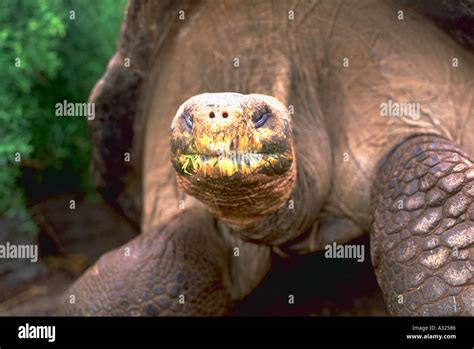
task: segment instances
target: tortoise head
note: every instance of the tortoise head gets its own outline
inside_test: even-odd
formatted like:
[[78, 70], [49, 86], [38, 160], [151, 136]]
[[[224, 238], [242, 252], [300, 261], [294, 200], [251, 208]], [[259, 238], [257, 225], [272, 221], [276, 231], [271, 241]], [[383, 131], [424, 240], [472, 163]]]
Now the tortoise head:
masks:
[[235, 227], [244, 227], [249, 226], [264, 216], [277, 210], [285, 204], [292, 191], [296, 175], [295, 155], [291, 129], [291, 119], [287, 108], [275, 98], [258, 94], [245, 95], [234, 93], [207, 93], [194, 96], [180, 106], [172, 122], [170, 140], [173, 165], [177, 173], [177, 182], [183, 190], [203, 202], [213, 214]]

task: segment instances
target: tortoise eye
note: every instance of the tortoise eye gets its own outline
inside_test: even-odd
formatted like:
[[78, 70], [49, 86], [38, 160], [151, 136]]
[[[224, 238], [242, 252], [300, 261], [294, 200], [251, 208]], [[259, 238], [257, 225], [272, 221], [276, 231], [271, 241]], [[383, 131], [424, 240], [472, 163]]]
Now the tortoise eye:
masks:
[[262, 112], [262, 113], [258, 115], [258, 117], [253, 119], [254, 124], [255, 128], [258, 128], [262, 126], [267, 120], [269, 116], [269, 113], [267, 112]]
[[191, 117], [188, 112], [184, 111], [183, 114], [183, 118], [186, 124], [189, 128], [190, 129], [192, 130], [193, 126], [193, 121]]

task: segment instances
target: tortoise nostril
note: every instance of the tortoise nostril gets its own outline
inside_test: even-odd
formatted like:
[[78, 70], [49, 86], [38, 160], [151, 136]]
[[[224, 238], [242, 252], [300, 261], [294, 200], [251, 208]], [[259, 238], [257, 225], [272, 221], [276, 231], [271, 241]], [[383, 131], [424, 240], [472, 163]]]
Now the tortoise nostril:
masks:
[[222, 115], [223, 118], [227, 118], [228, 117], [228, 113], [227, 112], [223, 112]]
[[210, 112], [209, 114], [209, 118], [214, 118], [215, 117], [215, 113], [214, 112]]

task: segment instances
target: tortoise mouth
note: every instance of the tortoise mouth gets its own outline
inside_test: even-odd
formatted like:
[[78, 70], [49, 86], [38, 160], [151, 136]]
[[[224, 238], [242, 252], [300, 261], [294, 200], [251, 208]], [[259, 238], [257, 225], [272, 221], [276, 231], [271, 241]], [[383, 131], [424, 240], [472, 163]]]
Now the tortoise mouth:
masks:
[[215, 153], [190, 153], [175, 155], [173, 163], [175, 168], [178, 173], [184, 176], [210, 179], [215, 178], [240, 179], [246, 177], [250, 177], [257, 174], [276, 175], [282, 175], [290, 168], [293, 160], [291, 152], [275, 153], [248, 151], [242, 152], [231, 152], [221, 153], [223, 154]]

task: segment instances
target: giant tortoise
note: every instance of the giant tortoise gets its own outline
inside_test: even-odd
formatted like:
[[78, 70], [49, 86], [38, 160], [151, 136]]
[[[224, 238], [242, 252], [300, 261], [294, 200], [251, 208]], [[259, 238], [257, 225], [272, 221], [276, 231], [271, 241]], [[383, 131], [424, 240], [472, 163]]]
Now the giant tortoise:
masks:
[[462, 45], [405, 2], [368, 0], [360, 1], [130, 1], [116, 52], [89, 99], [96, 104], [96, 119], [90, 123], [96, 147], [93, 164], [97, 185], [104, 198], [142, 231], [139, 237], [105, 255], [64, 294], [63, 310], [71, 315], [221, 315], [230, 313], [234, 304], [254, 290], [271, 266], [272, 251], [286, 257], [324, 250], [329, 246], [348, 244], [363, 234], [370, 233], [370, 257], [389, 312], [395, 315], [474, 315], [474, 162], [474, 57], [470, 45]]

